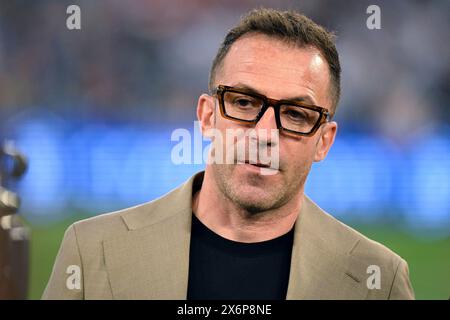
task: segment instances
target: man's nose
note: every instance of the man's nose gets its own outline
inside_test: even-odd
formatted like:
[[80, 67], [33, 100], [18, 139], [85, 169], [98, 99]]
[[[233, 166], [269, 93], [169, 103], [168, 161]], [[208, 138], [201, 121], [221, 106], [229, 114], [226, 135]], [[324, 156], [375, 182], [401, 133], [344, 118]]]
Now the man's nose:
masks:
[[273, 147], [277, 144], [276, 140], [272, 141], [273, 133], [278, 134], [271, 130], [277, 130], [277, 126], [275, 116], [275, 111], [273, 107], [269, 107], [265, 112], [259, 121], [256, 123], [255, 128], [256, 135], [251, 139], [257, 139], [260, 147], [264, 146], [265, 147]]
[[265, 112], [261, 118], [256, 124], [255, 129], [264, 129], [268, 130], [269, 134], [271, 129], [277, 129], [277, 126], [275, 116], [275, 112], [274, 108], [270, 107], [265, 111]]

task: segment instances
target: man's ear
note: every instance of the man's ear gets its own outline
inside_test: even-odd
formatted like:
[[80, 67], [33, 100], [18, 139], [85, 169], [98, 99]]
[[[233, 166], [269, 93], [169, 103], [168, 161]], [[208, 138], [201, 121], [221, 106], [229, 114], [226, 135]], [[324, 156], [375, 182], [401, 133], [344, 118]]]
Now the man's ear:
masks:
[[198, 100], [197, 109], [197, 117], [200, 124], [200, 128], [203, 136], [211, 129], [215, 127], [214, 118], [215, 100], [212, 96], [205, 94], [201, 94]]
[[334, 142], [337, 131], [337, 123], [333, 121], [323, 124], [320, 132], [320, 136], [318, 141], [317, 141], [315, 154], [314, 157], [314, 161], [317, 162], [324, 160]]

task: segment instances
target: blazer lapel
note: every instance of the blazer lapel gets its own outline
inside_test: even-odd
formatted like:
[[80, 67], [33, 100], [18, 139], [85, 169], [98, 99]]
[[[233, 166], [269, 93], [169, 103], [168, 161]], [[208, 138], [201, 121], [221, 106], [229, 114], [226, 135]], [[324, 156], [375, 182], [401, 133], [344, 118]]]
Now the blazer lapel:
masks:
[[197, 177], [202, 174], [197, 174], [180, 187], [159, 199], [129, 211], [122, 216], [129, 230], [125, 236], [105, 240], [103, 244], [105, 261], [110, 280], [111, 290], [115, 299], [186, 299], [187, 293], [192, 210], [191, 204], [192, 200], [192, 191]]
[[360, 272], [353, 272], [356, 262], [351, 257], [352, 248], [357, 244], [357, 239], [346, 239], [346, 241], [336, 236], [336, 230], [330, 227], [327, 219], [331, 219], [305, 195], [301, 211], [295, 226], [289, 285], [286, 299], [365, 299], [368, 292]]

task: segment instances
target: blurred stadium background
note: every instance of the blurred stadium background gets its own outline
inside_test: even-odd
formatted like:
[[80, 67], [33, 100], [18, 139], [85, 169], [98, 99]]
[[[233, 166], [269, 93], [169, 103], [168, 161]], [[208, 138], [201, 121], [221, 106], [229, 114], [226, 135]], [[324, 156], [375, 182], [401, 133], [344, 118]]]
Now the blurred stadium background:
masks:
[[[26, 178], [16, 187], [23, 200], [21, 212], [32, 229], [31, 280], [29, 298], [38, 299], [43, 291], [65, 228], [75, 220], [148, 201], [168, 192], [204, 165], [173, 165], [170, 159], [171, 148], [178, 142], [171, 141], [171, 132], [178, 127], [194, 131], [196, 97], [207, 90], [207, 80], [210, 63], [224, 34], [250, 8], [261, 6], [299, 10], [337, 33], [343, 72], [343, 95], [337, 114], [339, 126], [338, 138], [327, 160], [315, 165], [307, 184], [307, 193], [326, 210], [367, 235], [387, 245], [408, 261], [413, 284], [418, 299], [448, 299], [450, 294], [450, 44], [448, 40], [450, 1], [322, 1], [178, 0], [32, 1], [0, 1], [0, 139], [12, 139], [31, 161]], [[69, 31], [66, 27], [66, 7], [77, 3], [81, 8], [82, 31]], [[371, 3], [381, 6], [382, 30], [368, 30], [366, 9]]]

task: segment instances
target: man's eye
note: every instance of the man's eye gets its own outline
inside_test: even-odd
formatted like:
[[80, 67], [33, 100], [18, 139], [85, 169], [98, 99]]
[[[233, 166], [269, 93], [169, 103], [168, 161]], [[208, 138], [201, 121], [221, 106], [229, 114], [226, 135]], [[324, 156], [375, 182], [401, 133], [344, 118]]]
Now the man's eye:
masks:
[[287, 110], [285, 113], [290, 119], [298, 121], [303, 120], [305, 120], [307, 118], [305, 114], [297, 111], [295, 110]]
[[236, 103], [234, 104], [240, 107], [249, 107], [253, 106], [252, 101], [248, 100], [249, 99], [239, 98], [241, 99], [236, 99], [234, 103]]

